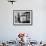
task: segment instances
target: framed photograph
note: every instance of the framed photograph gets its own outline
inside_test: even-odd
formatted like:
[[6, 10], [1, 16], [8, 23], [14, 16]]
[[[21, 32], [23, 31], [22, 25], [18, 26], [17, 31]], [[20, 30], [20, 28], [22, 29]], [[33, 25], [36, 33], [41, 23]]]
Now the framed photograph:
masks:
[[32, 10], [13, 10], [13, 24], [16, 25], [32, 25]]

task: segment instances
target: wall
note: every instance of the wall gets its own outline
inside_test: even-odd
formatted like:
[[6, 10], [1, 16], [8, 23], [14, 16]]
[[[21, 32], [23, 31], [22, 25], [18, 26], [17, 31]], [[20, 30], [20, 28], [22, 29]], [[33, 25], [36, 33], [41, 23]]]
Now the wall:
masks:
[[[16, 3], [15, 2], [13, 6], [10, 2], [7, 2], [7, 0], [0, 0], [0, 40], [12, 40], [10, 39], [14, 40], [15, 40], [15, 39], [17, 36], [18, 32], [23, 32], [30, 33], [31, 34], [31, 38], [34, 40], [41, 41], [39, 40], [44, 40], [42, 41], [46, 40], [46, 1], [44, 0], [17, 0]], [[27, 10], [25, 9], [30, 10], [28, 9], [33, 10], [33, 22], [32, 26], [14, 26], [13, 23], [13, 10], [21, 10], [19, 9], [23, 10], [23, 9]]]

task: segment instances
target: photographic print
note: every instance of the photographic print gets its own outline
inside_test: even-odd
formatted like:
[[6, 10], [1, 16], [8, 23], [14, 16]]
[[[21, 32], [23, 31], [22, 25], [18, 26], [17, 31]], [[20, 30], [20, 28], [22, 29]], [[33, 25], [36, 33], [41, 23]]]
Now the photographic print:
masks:
[[13, 24], [16, 25], [16, 24], [19, 25], [20, 24], [21, 25], [25, 25], [32, 24], [32, 10], [13, 10]]

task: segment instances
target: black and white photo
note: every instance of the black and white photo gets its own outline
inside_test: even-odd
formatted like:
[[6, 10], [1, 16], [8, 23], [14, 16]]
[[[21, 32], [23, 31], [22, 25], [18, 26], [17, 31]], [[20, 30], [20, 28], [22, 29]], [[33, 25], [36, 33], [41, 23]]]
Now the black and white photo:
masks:
[[32, 10], [13, 10], [13, 24], [31, 24], [32, 23], [31, 20], [32, 14]]

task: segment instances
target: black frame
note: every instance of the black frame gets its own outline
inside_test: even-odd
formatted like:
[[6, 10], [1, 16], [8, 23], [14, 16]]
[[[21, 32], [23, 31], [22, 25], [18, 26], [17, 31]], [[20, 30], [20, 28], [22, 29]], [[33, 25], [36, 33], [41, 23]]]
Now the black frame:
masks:
[[[31, 10], [13, 10], [13, 25], [21, 25], [26, 26], [24, 25], [28, 26], [27, 25], [32, 25], [33, 23], [33, 11]], [[31, 13], [31, 19], [30, 17], [31, 21], [31, 24], [30, 23], [28, 24], [14, 24], [14, 11], [30, 11]]]

